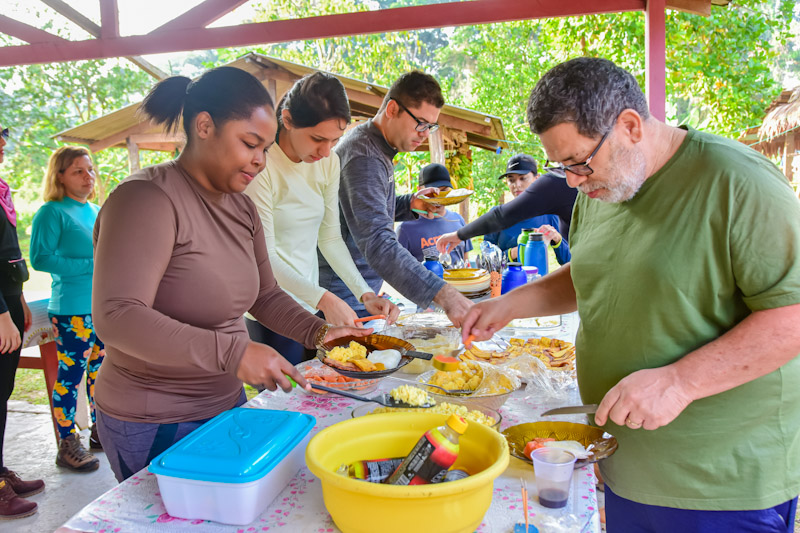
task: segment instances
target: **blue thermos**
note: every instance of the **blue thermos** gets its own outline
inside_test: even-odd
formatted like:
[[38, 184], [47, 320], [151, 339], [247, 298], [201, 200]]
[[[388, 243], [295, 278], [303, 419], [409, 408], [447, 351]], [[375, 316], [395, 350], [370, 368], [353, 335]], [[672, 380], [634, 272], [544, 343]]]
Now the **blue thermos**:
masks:
[[438, 277], [443, 278], [444, 269], [439, 261], [437, 257], [425, 257], [423, 264], [423, 266], [438, 276]]
[[523, 265], [528, 266], [537, 266], [539, 275], [543, 276], [548, 273], [547, 250], [544, 234], [533, 232], [528, 237], [528, 241], [525, 246], [524, 259]]
[[526, 274], [522, 269], [522, 265], [517, 262], [508, 263], [508, 268], [502, 273], [501, 294], [504, 294], [518, 287], [526, 284], [527, 280]]

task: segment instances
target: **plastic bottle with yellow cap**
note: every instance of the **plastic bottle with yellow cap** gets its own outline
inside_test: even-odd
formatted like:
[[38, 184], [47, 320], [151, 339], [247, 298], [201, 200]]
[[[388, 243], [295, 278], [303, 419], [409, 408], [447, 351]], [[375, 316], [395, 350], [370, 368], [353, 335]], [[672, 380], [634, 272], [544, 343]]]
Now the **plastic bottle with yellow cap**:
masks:
[[467, 429], [468, 423], [465, 419], [453, 413], [448, 419], [445, 425], [429, 430], [424, 434], [401, 464], [386, 481], [387, 484], [400, 485], [416, 485], [442, 482], [449, 469], [457, 459], [459, 451], [459, 438]]

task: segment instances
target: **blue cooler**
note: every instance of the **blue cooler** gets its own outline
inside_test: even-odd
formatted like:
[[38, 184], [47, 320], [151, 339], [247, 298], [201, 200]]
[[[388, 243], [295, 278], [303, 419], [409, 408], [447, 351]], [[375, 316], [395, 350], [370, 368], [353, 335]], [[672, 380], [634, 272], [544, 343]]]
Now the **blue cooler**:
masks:
[[156, 457], [148, 467], [157, 477], [159, 489], [167, 511], [171, 516], [187, 519], [205, 519], [227, 524], [244, 525], [253, 522], [270, 504], [305, 464], [304, 455], [310, 432], [316, 422], [315, 418], [304, 413], [247, 408], [235, 408], [217, 416]]

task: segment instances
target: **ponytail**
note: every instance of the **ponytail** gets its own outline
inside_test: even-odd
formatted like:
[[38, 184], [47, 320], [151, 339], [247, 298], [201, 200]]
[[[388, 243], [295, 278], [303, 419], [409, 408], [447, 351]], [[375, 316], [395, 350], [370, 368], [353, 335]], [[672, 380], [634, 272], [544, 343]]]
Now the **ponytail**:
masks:
[[194, 81], [184, 76], [173, 76], [161, 81], [154, 86], [143, 101], [140, 112], [156, 124], [164, 125], [168, 131], [175, 132], [183, 117], [183, 129], [187, 138], [187, 144], [191, 142], [191, 130], [195, 117], [201, 112], [208, 112], [216, 126], [220, 127], [229, 120], [246, 119], [250, 117], [254, 109], [266, 106], [273, 107], [273, 102], [268, 92], [259, 80], [246, 71], [233, 67], [218, 67], [208, 71]]
[[168, 132], [173, 133], [178, 129], [186, 98], [188, 85], [193, 81], [189, 78], [182, 76], [173, 76], [158, 82], [151, 90], [145, 98], [139, 110], [155, 124], [164, 125]]

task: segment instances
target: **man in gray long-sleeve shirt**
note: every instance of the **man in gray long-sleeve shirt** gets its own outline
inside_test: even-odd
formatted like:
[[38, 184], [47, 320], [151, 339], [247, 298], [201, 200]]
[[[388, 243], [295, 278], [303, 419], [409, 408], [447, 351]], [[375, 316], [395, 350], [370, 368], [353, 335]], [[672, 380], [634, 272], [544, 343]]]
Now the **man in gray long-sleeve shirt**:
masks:
[[[397, 153], [415, 150], [438, 126], [436, 122], [444, 102], [438, 83], [429, 75], [416, 71], [403, 75], [392, 85], [375, 117], [350, 131], [336, 149], [342, 166], [339, 193], [341, 226], [344, 239], [356, 265], [371, 288], [378, 294], [384, 279], [403, 295], [422, 307], [426, 307], [433, 301], [441, 305], [453, 323], [458, 326], [471, 305], [460, 293], [422, 266], [397, 240], [393, 225], [394, 221], [411, 220], [418, 217], [411, 209], [429, 210], [433, 208], [416, 197], [427, 190], [396, 197], [392, 159]], [[361, 316], [368, 314], [319, 253], [320, 285], [344, 300]], [[435, 212], [444, 212], [442, 207]]]

